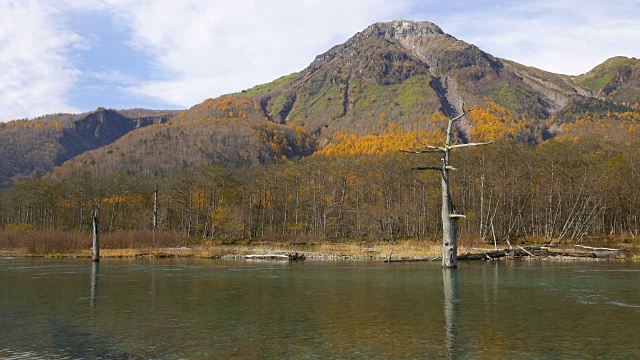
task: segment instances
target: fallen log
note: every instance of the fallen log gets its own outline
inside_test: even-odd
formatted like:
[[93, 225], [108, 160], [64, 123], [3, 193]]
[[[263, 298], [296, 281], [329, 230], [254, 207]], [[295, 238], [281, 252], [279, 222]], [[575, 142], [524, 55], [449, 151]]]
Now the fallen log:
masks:
[[522, 250], [528, 254], [529, 256], [534, 257], [536, 256], [531, 252], [524, 248], [520, 246], [516, 246], [518, 247], [518, 249]]
[[388, 263], [405, 262], [423, 262], [432, 261], [432, 259], [430, 258], [409, 258], [393, 259], [389, 259], [389, 258], [384, 260], [384, 263]]
[[289, 259], [288, 255], [280, 254], [255, 254], [251, 255], [246, 255], [245, 258], [250, 259], [259, 259], [278, 260], [289, 260]]
[[247, 259], [270, 260], [289, 260], [293, 261], [298, 260], [305, 260], [305, 254], [293, 253], [290, 254], [258, 254], [246, 255], [245, 258]]
[[466, 254], [458, 255], [457, 259], [460, 260], [484, 260], [486, 259], [485, 255], [486, 253], [475, 254], [467, 253]]
[[598, 247], [593, 247], [581, 245], [574, 245], [574, 247], [577, 247], [595, 251], [622, 251], [623, 249], [610, 248]]
[[496, 251], [479, 253], [480, 254], [474, 254], [468, 253], [460, 255], [456, 258], [459, 260], [491, 260], [504, 257], [511, 251], [509, 249], [505, 249]]
[[594, 253], [577, 253], [573, 252], [553, 251], [548, 251], [547, 254], [549, 256], [563, 256], [567, 257], [586, 258], [597, 258], [597, 255]]
[[[556, 257], [593, 258], [597, 258], [598, 257], [595, 252], [577, 252], [557, 251], [552, 249], [557, 247], [557, 245], [544, 245], [542, 246], [531, 246], [525, 247], [519, 246], [514, 249], [508, 249], [493, 251], [487, 251], [479, 253], [466, 253], [457, 256], [457, 260], [489, 260], [498, 259], [503, 257], [510, 256], [515, 259], [530, 257], [533, 258]], [[383, 261], [386, 263], [424, 261], [442, 261], [441, 257], [430, 259], [392, 259], [388, 258]]]

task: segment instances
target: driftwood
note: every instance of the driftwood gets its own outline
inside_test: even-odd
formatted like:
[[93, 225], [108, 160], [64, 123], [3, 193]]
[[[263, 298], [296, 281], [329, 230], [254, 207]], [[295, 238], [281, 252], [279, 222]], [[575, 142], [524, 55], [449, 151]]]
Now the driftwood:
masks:
[[[582, 258], [597, 258], [603, 256], [599, 256], [594, 252], [575, 252], [558, 250], [554, 250], [558, 245], [543, 245], [541, 246], [531, 246], [525, 247], [519, 246], [513, 249], [507, 249], [492, 251], [486, 251], [479, 253], [468, 253], [457, 256], [457, 260], [491, 260], [505, 257], [509, 257], [514, 259], [529, 258], [561, 257]], [[432, 261], [441, 261], [441, 257], [436, 258]]]
[[[422, 262], [433, 261], [433, 259], [427, 258], [410, 258], [392, 259], [388, 258], [383, 261], [386, 263], [406, 262]], [[442, 258], [438, 259], [441, 260], [441, 259]]]
[[574, 245], [574, 247], [577, 247], [589, 250], [598, 251], [622, 251], [623, 249], [610, 248], [598, 247], [593, 247], [581, 245]]
[[[568, 251], [557, 249], [558, 245], [551, 245], [525, 246], [527, 247], [517, 246], [517, 248], [489, 251], [485, 251], [478, 253], [466, 253], [457, 256], [457, 260], [492, 260], [507, 257], [512, 259], [531, 258], [546, 258], [553, 257], [576, 258], [609, 258], [617, 256], [613, 253], [623, 251], [626, 249], [597, 248], [579, 245], [573, 246], [589, 250], [593, 250], [588, 252]], [[436, 261], [442, 261], [442, 257], [433, 258], [433, 259], [424, 258], [412, 259], [408, 258], [402, 259], [391, 259], [390, 257], [384, 260], [385, 263], [398, 262]]]
[[546, 253], [550, 256], [563, 256], [567, 257], [586, 258], [597, 258], [597, 257], [596, 253], [582, 253], [570, 252], [554, 251], [550, 251]]
[[475, 254], [468, 253], [457, 256], [458, 260], [491, 260], [496, 259], [507, 256], [511, 250], [505, 249], [496, 251], [486, 252]]
[[246, 255], [245, 258], [248, 259], [271, 260], [285, 260], [289, 261], [304, 260], [305, 256], [304, 254], [294, 253], [288, 254], [260, 254]]
[[583, 252], [555, 251], [551, 249], [558, 246], [551, 245], [549, 246], [540, 246], [522, 247], [518, 246], [518, 249], [514, 250], [512, 256], [515, 258], [533, 257], [534, 258], [554, 257], [558, 256], [578, 258], [597, 258], [596, 254], [592, 252]]

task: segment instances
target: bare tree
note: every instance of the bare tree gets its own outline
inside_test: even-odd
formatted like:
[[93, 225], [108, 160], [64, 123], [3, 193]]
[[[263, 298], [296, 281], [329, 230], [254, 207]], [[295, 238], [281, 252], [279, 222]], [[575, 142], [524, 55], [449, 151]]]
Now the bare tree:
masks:
[[440, 147], [428, 145], [423, 145], [420, 147], [403, 151], [406, 152], [419, 154], [424, 153], [438, 153], [443, 154], [442, 163], [442, 167], [434, 166], [418, 167], [413, 170], [433, 170], [441, 172], [442, 200], [442, 208], [441, 212], [443, 229], [443, 245], [442, 264], [443, 268], [457, 268], [457, 243], [458, 219], [466, 216], [456, 213], [451, 198], [449, 187], [450, 176], [448, 171], [457, 170], [450, 163], [450, 153], [452, 149], [466, 147], [491, 144], [493, 142], [477, 143], [471, 143], [451, 145], [451, 141], [453, 126], [454, 122], [460, 120], [474, 108], [467, 110], [463, 109], [463, 113], [456, 117], [449, 119], [447, 129], [445, 142], [444, 146]]

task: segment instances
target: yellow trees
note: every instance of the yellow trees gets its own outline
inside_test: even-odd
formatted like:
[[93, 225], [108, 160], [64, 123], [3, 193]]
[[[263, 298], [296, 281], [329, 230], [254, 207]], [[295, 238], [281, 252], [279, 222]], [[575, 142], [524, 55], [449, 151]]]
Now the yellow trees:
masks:
[[[438, 143], [444, 136], [444, 129], [448, 119], [440, 113], [436, 113], [415, 127], [420, 130], [407, 131], [399, 124], [390, 123], [384, 131], [377, 133], [371, 132], [362, 136], [342, 131], [335, 133], [329, 145], [317, 153], [321, 155], [362, 155], [385, 154], [412, 147], [423, 142]], [[494, 141], [508, 139], [516, 139], [528, 142], [539, 142], [542, 137], [537, 131], [537, 120], [531, 120], [516, 116], [502, 106], [492, 102], [488, 102], [488, 107], [474, 110], [469, 116], [470, 131], [466, 136], [481, 141]], [[386, 113], [379, 116], [386, 119]]]
[[328, 156], [343, 155], [351, 156], [354, 155], [376, 155], [392, 153], [413, 146], [417, 143], [424, 141], [425, 139], [430, 140], [438, 138], [440, 131], [404, 131], [400, 124], [389, 124], [388, 129], [379, 134], [371, 133], [361, 136], [344, 132], [339, 132], [335, 134], [330, 145], [319, 151], [315, 154]]
[[534, 120], [528, 120], [524, 118], [516, 116], [508, 110], [500, 105], [489, 101], [487, 108], [479, 108], [469, 114], [469, 118], [472, 128], [469, 134], [471, 138], [481, 141], [496, 141], [506, 139], [515, 139], [520, 134], [524, 132], [534, 124]]

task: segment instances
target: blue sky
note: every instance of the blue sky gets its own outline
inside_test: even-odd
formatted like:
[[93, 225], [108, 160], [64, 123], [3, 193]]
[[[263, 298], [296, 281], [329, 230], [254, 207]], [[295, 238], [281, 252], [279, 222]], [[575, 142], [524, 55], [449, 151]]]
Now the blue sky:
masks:
[[550, 71], [574, 75], [584, 73], [611, 56], [640, 57], [640, 6], [637, 1], [539, 0], [515, 2], [511, 1], [371, 0], [181, 0], [0, 0], [0, 121], [22, 118], [31, 118], [49, 113], [90, 111], [100, 106], [119, 109], [139, 107], [158, 109], [184, 109], [209, 98], [244, 89], [305, 68], [315, 57], [373, 23], [400, 18], [433, 22], [455, 37], [474, 44], [493, 55]]

